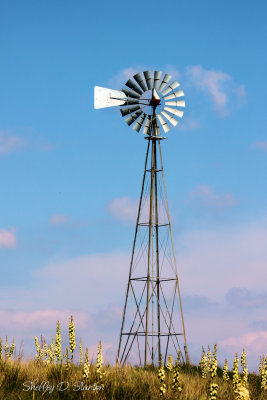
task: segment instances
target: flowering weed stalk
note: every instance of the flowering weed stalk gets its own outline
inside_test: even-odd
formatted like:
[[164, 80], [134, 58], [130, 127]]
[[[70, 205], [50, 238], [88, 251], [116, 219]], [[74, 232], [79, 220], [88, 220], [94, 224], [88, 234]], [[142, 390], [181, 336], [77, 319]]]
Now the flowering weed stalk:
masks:
[[174, 367], [173, 370], [173, 374], [171, 390], [173, 391], [176, 396], [182, 392], [182, 388], [180, 385], [179, 378], [180, 370], [179, 372], [180, 353], [179, 353]]
[[83, 361], [83, 353], [82, 344], [82, 340], [80, 337], [79, 347], [80, 361], [80, 366], [82, 365]]
[[207, 378], [208, 368], [208, 363], [207, 356], [205, 352], [203, 345], [202, 348], [202, 356], [200, 361], [199, 366], [201, 370], [202, 376], [203, 379]]
[[213, 356], [212, 354], [212, 359], [210, 359], [209, 370], [211, 378], [211, 381], [209, 387], [209, 400], [216, 400], [218, 391], [218, 386], [215, 382], [215, 379], [217, 375], [217, 344], [215, 344], [214, 347]]
[[2, 340], [0, 337], [0, 364], [2, 362], [3, 358], [2, 352], [3, 350]]
[[160, 355], [159, 363], [158, 376], [160, 383], [160, 397], [164, 399], [165, 395], [164, 397], [166, 391], [165, 374], [164, 366], [162, 364], [162, 355]]
[[62, 360], [61, 351], [61, 332], [60, 323], [58, 319], [57, 322], [56, 334], [55, 347], [55, 358], [57, 362], [57, 363]]
[[101, 340], [100, 342], [99, 340], [98, 351], [97, 358], [96, 373], [97, 371], [98, 382], [101, 382], [103, 378], [104, 374], [102, 370], [103, 364], [102, 346]]
[[266, 355], [265, 360], [263, 356], [260, 362], [259, 370], [260, 374], [261, 386], [262, 391], [267, 391], [267, 357]]
[[167, 370], [170, 372], [172, 371], [173, 367], [173, 359], [171, 355], [168, 356]]
[[224, 381], [228, 381], [229, 379], [228, 368], [229, 370], [228, 362], [229, 361], [225, 360], [223, 370], [223, 379]]
[[241, 355], [241, 359], [242, 373], [242, 381], [244, 386], [247, 387], [248, 387], [248, 370], [247, 366], [246, 353], [244, 348], [243, 351]]
[[71, 354], [71, 361], [73, 364], [73, 357], [74, 351], [76, 347], [75, 334], [75, 327], [73, 319], [73, 316], [70, 317], [69, 328], [69, 347]]
[[89, 378], [89, 374], [90, 366], [89, 361], [88, 348], [86, 347], [85, 355], [84, 359], [83, 372], [83, 382], [86, 386], [88, 383]]

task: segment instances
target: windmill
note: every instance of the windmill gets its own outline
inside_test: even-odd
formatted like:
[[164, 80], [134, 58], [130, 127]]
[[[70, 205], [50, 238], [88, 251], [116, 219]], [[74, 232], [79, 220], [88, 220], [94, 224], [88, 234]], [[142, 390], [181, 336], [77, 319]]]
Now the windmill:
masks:
[[181, 89], [175, 90], [181, 85], [175, 80], [171, 81], [172, 77], [159, 71], [144, 71], [136, 74], [125, 83], [125, 87], [120, 91], [95, 86], [95, 101], [94, 105], [96, 109], [115, 106], [120, 108], [120, 112], [126, 123], [137, 132], [142, 132], [147, 142], [147, 147], [143, 177], [130, 264], [128, 280], [117, 354], [117, 362], [122, 363], [129, 361], [143, 365], [159, 363], [161, 356], [166, 365], [167, 354], [172, 354], [175, 358], [180, 353], [184, 362], [189, 362], [185, 329], [172, 232], [164, 175], [161, 146], [161, 141], [167, 138], [161, 135], [170, 131], [171, 126], [175, 127], [179, 123], [177, 118], [182, 118], [185, 105], [184, 93]]

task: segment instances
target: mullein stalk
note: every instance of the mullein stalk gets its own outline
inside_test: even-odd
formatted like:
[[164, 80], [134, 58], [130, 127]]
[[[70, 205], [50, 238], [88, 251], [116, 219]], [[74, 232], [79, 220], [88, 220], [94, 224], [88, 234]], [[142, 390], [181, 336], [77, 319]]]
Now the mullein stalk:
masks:
[[62, 360], [61, 349], [61, 332], [60, 323], [58, 319], [57, 321], [56, 335], [55, 346], [55, 358], [57, 363]]
[[201, 370], [202, 377], [203, 379], [207, 378], [208, 366], [208, 362], [206, 353], [203, 346], [202, 347], [202, 356], [200, 361], [199, 366]]
[[65, 364], [65, 368], [67, 372], [69, 371], [71, 366], [70, 361], [69, 354], [69, 350], [70, 349], [66, 348], [66, 351], [64, 356], [62, 357], [64, 357], [66, 362]]
[[263, 392], [267, 391], [267, 355], [264, 360], [264, 356], [262, 359], [260, 370], [261, 388]]
[[15, 349], [15, 345], [14, 338], [9, 349], [8, 357], [11, 358], [13, 356]]
[[180, 357], [181, 353], [179, 353], [174, 367], [173, 370], [173, 374], [171, 390], [174, 392], [174, 396], [177, 397], [178, 393], [180, 394], [182, 392], [182, 388], [180, 385], [179, 379], [180, 369], [179, 365], [180, 359]]
[[101, 341], [99, 341], [98, 349], [97, 360], [97, 367], [96, 365], [97, 370], [96, 373], [97, 371], [98, 382], [101, 382], [103, 378], [104, 374], [102, 370], [103, 364], [102, 346]]
[[4, 350], [5, 356], [5, 360], [6, 360], [8, 359], [9, 351], [8, 339], [6, 335], [6, 340]]
[[75, 327], [73, 319], [73, 316], [70, 317], [69, 328], [69, 347], [71, 355], [71, 361], [73, 364], [73, 359], [74, 351], [76, 347], [75, 334]]
[[215, 379], [217, 375], [217, 344], [215, 344], [212, 358], [210, 361], [210, 365], [209, 370], [211, 378], [211, 381], [209, 387], [209, 400], [216, 400], [218, 391], [218, 386], [215, 382]]
[[89, 376], [89, 372], [90, 368], [88, 352], [88, 348], [86, 346], [85, 356], [84, 356], [83, 373], [83, 382], [86, 386], [88, 384]]
[[228, 381], [229, 379], [228, 368], [229, 370], [228, 362], [229, 361], [225, 360], [223, 370], [223, 379], [224, 381]]
[[163, 400], [164, 399], [166, 390], [165, 376], [165, 372], [164, 367], [162, 364], [162, 355], [160, 355], [159, 363], [158, 376], [160, 383], [160, 396]]
[[169, 355], [168, 358], [167, 367], [166, 367], [169, 372], [171, 372], [173, 368], [173, 359], [171, 355]]
[[82, 365], [83, 361], [83, 351], [82, 344], [82, 340], [80, 337], [79, 347], [80, 361], [80, 366]]
[[3, 352], [2, 354], [3, 350], [2, 340], [0, 337], [0, 364], [2, 362], [3, 358]]
[[241, 355], [241, 359], [242, 373], [242, 380], [243, 384], [247, 389], [248, 385], [248, 373], [247, 362], [245, 349], [243, 349], [243, 351]]

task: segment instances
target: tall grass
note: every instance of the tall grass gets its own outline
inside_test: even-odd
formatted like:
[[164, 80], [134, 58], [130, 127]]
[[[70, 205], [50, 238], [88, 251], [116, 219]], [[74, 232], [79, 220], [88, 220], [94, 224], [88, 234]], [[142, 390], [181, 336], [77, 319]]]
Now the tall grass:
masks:
[[103, 364], [102, 345], [99, 341], [97, 359], [96, 363], [91, 362], [87, 347], [83, 355], [81, 340], [78, 351], [80, 355], [80, 364], [73, 363], [73, 355], [76, 345], [74, 321], [71, 316], [69, 330], [69, 346], [62, 357], [61, 348], [61, 331], [59, 321], [57, 325], [56, 341], [49, 344], [42, 336], [40, 341], [35, 337], [36, 353], [35, 358], [27, 361], [23, 361], [21, 355], [14, 356], [15, 345], [14, 341], [9, 345], [7, 339], [4, 347], [0, 339], [0, 400], [49, 399], [62, 399], [151, 400], [163, 399], [168, 400], [182, 399], [187, 400], [243, 400], [247, 399], [260, 400], [267, 400], [267, 357], [261, 359], [259, 374], [248, 374], [245, 349], [241, 356], [242, 374], [238, 372], [239, 356], [235, 357], [233, 371], [228, 371], [228, 365], [226, 361], [223, 369], [217, 365], [217, 346], [215, 345], [213, 353], [208, 350], [207, 355], [204, 349], [199, 366], [187, 364], [181, 364], [178, 357], [174, 365], [170, 356], [167, 367], [162, 365], [158, 368], [152, 365], [142, 368], [128, 365], [124, 366]]

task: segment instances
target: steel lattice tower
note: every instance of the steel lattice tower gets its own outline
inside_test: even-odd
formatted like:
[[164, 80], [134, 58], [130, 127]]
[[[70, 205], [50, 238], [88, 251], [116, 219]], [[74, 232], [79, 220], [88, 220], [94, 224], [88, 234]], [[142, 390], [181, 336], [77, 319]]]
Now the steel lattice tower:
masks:
[[[160, 84], [161, 71], [154, 71], [154, 81], [149, 70], [144, 72], [146, 86], [141, 74], [135, 74], [134, 78], [139, 86], [129, 79], [125, 84], [132, 90], [124, 89], [121, 92], [103, 88], [95, 87], [95, 108], [99, 108], [120, 105], [122, 116], [127, 116], [126, 121], [129, 126], [137, 120], [133, 127], [138, 133], [144, 123], [144, 131], [147, 147], [142, 185], [131, 257], [129, 274], [117, 355], [117, 362], [121, 363], [130, 362], [141, 365], [158, 364], [161, 356], [165, 365], [168, 354], [177, 357], [180, 351], [184, 362], [189, 362], [185, 328], [174, 247], [169, 209], [164, 174], [161, 147], [161, 141], [166, 138], [161, 136], [158, 121], [166, 134], [170, 128], [163, 116], [174, 126], [179, 122], [169, 112], [181, 118], [184, 112], [178, 109], [185, 106], [185, 101], [168, 101], [185, 95], [182, 91], [172, 92], [179, 84], [176, 80], [167, 86], [171, 76], [166, 74]], [[167, 107], [170, 105], [176, 108]]]

